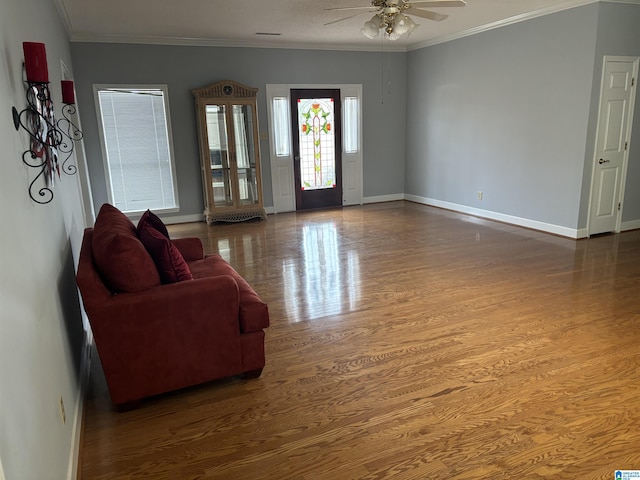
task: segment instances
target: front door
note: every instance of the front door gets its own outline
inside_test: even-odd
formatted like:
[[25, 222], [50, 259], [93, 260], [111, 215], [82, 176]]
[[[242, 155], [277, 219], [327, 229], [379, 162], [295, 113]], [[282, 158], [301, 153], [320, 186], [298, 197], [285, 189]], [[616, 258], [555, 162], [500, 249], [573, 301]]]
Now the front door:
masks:
[[638, 71], [638, 61], [627, 57], [605, 57], [604, 60], [596, 143], [591, 192], [588, 235], [615, 231], [619, 228], [626, 164], [631, 134], [630, 123], [634, 108], [635, 77]]
[[291, 111], [292, 115], [294, 167], [296, 210], [302, 210], [342, 206], [341, 116], [340, 89], [291, 89]]

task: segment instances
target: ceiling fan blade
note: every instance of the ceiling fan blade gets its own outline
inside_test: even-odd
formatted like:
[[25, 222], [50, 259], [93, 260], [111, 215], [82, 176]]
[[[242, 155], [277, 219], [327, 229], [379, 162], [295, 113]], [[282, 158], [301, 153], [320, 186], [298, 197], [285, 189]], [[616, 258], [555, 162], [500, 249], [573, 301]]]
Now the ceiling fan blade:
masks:
[[406, 12], [407, 14], [412, 15], [431, 20], [437, 21], [441, 21], [446, 19], [449, 15], [434, 12], [425, 10], [420, 10], [416, 8], [409, 8]]
[[424, 1], [410, 2], [411, 7], [423, 8], [446, 7], [464, 7], [467, 3], [463, 0], [443, 0], [441, 1]]
[[369, 5], [367, 6], [355, 6], [343, 7], [329, 8], [323, 9], [326, 11], [333, 11], [354, 10], [369, 10], [373, 11], [376, 9]]
[[341, 22], [355, 17], [360, 15], [363, 13], [358, 13], [342, 18], [326, 23], [323, 24], [323, 26], [326, 26]]

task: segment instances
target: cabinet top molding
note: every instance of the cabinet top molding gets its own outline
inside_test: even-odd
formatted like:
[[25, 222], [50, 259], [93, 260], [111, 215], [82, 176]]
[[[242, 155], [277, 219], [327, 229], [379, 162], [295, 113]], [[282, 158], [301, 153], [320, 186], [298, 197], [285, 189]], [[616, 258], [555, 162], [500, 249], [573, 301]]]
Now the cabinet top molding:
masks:
[[221, 98], [225, 97], [236, 98], [255, 98], [259, 90], [258, 88], [249, 87], [234, 81], [228, 80], [223, 80], [204, 87], [193, 89], [192, 93], [197, 99], [202, 98]]

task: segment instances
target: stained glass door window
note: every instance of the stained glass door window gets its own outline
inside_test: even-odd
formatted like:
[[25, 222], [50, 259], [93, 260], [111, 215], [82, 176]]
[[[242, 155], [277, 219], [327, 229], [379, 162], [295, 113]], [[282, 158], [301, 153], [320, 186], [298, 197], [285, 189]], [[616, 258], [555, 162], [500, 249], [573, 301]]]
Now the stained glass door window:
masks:
[[300, 98], [298, 102], [298, 114], [300, 165], [300, 186], [302, 190], [314, 190], [336, 188], [336, 176], [334, 103], [333, 98]]

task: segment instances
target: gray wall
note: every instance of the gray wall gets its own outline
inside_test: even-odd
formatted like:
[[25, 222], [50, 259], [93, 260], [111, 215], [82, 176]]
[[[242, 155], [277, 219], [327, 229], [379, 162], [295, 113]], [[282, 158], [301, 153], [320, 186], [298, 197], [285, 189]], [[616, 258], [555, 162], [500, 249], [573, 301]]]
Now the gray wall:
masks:
[[[577, 228], [585, 154], [585, 141], [589, 112], [596, 40], [598, 6], [594, 4], [546, 16], [411, 52], [408, 61], [408, 88], [409, 92], [406, 179], [406, 193], [570, 228]], [[477, 198], [477, 191], [483, 191], [483, 200]]]
[[[595, 53], [595, 62], [593, 76], [593, 84], [584, 171], [583, 190], [580, 212], [580, 225], [586, 226], [589, 204], [589, 196], [592, 173], [592, 164], [598, 117], [598, 105], [600, 94], [603, 59], [604, 55], [640, 56], [640, 5], [601, 3], [599, 7], [598, 31]], [[629, 157], [622, 222], [636, 222], [640, 220], [640, 191], [637, 187], [640, 183], [640, 98], [636, 91], [636, 102], [634, 116], [632, 137], [630, 144]]]
[[[0, 5], [0, 144], [2, 148], [2, 171], [0, 175], [0, 249], [1, 253], [0, 302], [0, 477], [10, 480], [60, 479], [73, 478], [73, 456], [69, 454], [78, 441], [75, 420], [80, 421], [80, 375], [85, 335], [74, 274], [84, 225], [79, 176], [64, 176], [55, 186], [53, 200], [48, 205], [37, 205], [28, 196], [29, 183], [37, 176], [37, 171], [22, 164], [22, 154], [29, 147], [28, 134], [23, 130], [15, 131], [10, 108], [26, 109], [22, 41], [44, 42], [46, 46], [50, 84], [56, 118], [60, 118], [61, 81], [62, 75], [61, 60], [71, 69], [71, 58], [68, 40], [54, 3], [49, 0], [1, 0]], [[62, 397], [66, 412], [66, 423], [62, 421], [59, 404]], [[45, 184], [41, 178], [35, 180], [36, 191]]]
[[[72, 47], [78, 103], [82, 122], [95, 206], [108, 200], [92, 88], [93, 84], [168, 84], [181, 215], [202, 214], [203, 205], [194, 101], [190, 90], [224, 79], [230, 79], [260, 89], [258, 100], [259, 122], [262, 131], [267, 131], [265, 85], [270, 84], [363, 84], [363, 173], [364, 195], [368, 197], [404, 193], [404, 177], [406, 98], [406, 53], [315, 51], [271, 49], [88, 43], [73, 43]], [[272, 197], [268, 141], [261, 142], [265, 205], [273, 206]], [[382, 68], [388, 66], [391, 60], [391, 94], [386, 87], [382, 93]]]
[[[346, 52], [240, 48], [77, 43], [71, 45], [76, 85], [95, 204], [96, 208], [108, 200], [92, 88], [95, 83], [147, 84], [168, 83], [181, 210], [179, 215], [201, 214], [202, 199], [193, 98], [189, 90], [226, 78], [260, 88], [258, 103], [261, 130], [267, 130], [265, 87], [267, 83], [312, 84], [363, 83], [364, 197], [374, 197], [404, 193], [572, 229], [586, 228], [602, 60], [603, 54], [640, 55], [639, 6], [614, 3], [594, 3], [407, 53]], [[623, 222], [640, 221], [640, 191], [632, 187], [640, 181], [640, 100], [636, 104]], [[273, 205], [267, 141], [261, 141], [265, 205]], [[387, 93], [386, 74], [381, 69], [392, 61], [391, 93]], [[483, 191], [483, 200], [477, 198], [477, 191]]]

